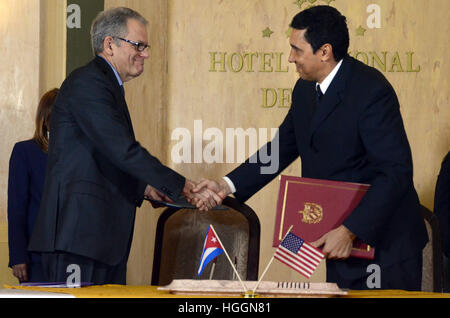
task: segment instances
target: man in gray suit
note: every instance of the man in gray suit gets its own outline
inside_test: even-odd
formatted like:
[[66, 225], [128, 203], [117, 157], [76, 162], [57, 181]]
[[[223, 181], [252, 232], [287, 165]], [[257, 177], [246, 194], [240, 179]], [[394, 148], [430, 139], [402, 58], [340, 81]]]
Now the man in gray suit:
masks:
[[149, 57], [147, 39], [146, 21], [139, 13], [127, 8], [116, 8], [100, 13], [93, 23], [91, 31], [92, 43], [96, 57], [89, 63], [71, 73], [63, 83], [51, 116], [51, 129], [46, 178], [41, 206], [28, 250], [42, 253], [43, 268], [48, 281], [66, 281], [68, 276], [67, 269], [70, 264], [80, 265], [81, 281], [97, 284], [126, 284], [126, 266], [132, 239], [136, 208], [142, 204], [144, 197], [159, 200], [177, 200], [181, 194], [189, 198], [194, 184], [163, 164], [136, 141], [130, 117], [124, 96], [123, 83], [143, 74], [145, 60]]

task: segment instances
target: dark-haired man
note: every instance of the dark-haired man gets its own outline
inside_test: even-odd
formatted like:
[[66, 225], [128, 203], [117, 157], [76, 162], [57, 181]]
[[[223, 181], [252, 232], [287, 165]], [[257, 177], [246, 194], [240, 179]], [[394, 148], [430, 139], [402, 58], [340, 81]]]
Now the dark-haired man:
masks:
[[[200, 192], [207, 188], [216, 192], [223, 198], [233, 192], [238, 200], [244, 202], [273, 179], [297, 158], [301, 156], [303, 177], [371, 184], [371, 188], [351, 215], [337, 228], [327, 233], [313, 244], [321, 248], [327, 256], [327, 282], [337, 282], [341, 288], [364, 289], [372, 287], [367, 285], [369, 264], [378, 264], [380, 271], [374, 286], [385, 289], [421, 290], [422, 250], [427, 241], [426, 229], [419, 209], [419, 203], [412, 179], [412, 160], [409, 144], [405, 133], [396, 95], [392, 87], [380, 72], [348, 56], [349, 36], [345, 18], [332, 6], [316, 6], [301, 12], [295, 16], [291, 23], [292, 31], [290, 38], [291, 51], [288, 62], [294, 63], [301, 78], [296, 83], [292, 96], [292, 105], [286, 117], [279, 128], [279, 170], [272, 174], [261, 174], [262, 162], [252, 163], [248, 160], [219, 181], [204, 180], [193, 190]], [[349, 258], [353, 241], [357, 237], [376, 248], [375, 260]], [[267, 150], [273, 149], [270, 145], [266, 145]]]

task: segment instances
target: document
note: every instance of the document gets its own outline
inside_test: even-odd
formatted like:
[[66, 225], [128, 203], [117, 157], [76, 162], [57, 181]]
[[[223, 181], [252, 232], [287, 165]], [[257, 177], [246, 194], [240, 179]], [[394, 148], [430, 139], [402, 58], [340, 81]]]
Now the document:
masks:
[[[364, 184], [296, 177], [282, 175], [280, 179], [280, 184], [276, 215], [273, 245], [275, 248], [279, 245], [287, 229], [292, 226], [292, 232], [308, 242], [312, 242], [316, 240], [326, 233], [342, 224], [346, 217], [352, 213], [370, 187], [368, 184]], [[374, 259], [374, 248], [356, 238], [353, 243], [353, 248], [350, 256], [359, 258]]]
[[[182, 209], [197, 209], [197, 207], [196, 206], [189, 203], [184, 196], [180, 196], [177, 200], [173, 202], [169, 202], [157, 200], [155, 200], [148, 198], [144, 199], [149, 201], [154, 205], [155, 205], [159, 207], [170, 207]], [[228, 210], [229, 208], [225, 206], [221, 205], [215, 207], [211, 210]]]

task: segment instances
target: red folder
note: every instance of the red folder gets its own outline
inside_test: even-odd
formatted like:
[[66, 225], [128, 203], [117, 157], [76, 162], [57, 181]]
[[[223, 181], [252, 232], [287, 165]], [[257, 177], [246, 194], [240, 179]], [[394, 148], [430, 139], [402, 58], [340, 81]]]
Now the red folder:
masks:
[[[277, 247], [290, 227], [293, 226], [291, 232], [308, 242], [312, 242], [316, 240], [326, 233], [342, 224], [345, 219], [354, 209], [359, 203], [371, 185], [337, 181], [323, 180], [282, 175], [280, 179], [280, 184], [278, 200], [274, 235], [273, 246]], [[354, 257], [370, 259], [374, 258], [374, 248], [368, 245], [357, 238], [354, 241], [353, 248], [350, 256]]]

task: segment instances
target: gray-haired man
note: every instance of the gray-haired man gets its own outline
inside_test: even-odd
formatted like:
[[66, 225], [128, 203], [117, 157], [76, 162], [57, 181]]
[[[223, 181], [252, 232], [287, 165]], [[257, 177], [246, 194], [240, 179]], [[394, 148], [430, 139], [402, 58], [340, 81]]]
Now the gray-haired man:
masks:
[[95, 57], [89, 64], [72, 72], [63, 83], [52, 113], [50, 140], [46, 178], [41, 206], [29, 247], [33, 251], [41, 252], [44, 271], [49, 282], [67, 281], [69, 265], [74, 264], [80, 266], [80, 281], [97, 284], [126, 284], [126, 266], [132, 239], [136, 207], [141, 205], [145, 196], [155, 199], [176, 199], [181, 195], [190, 196], [193, 183], [161, 163], [136, 141], [123, 92], [123, 83], [143, 74], [145, 60], [149, 57], [146, 26], [147, 22], [139, 13], [127, 8], [115, 8], [100, 13], [92, 24], [91, 36]]

